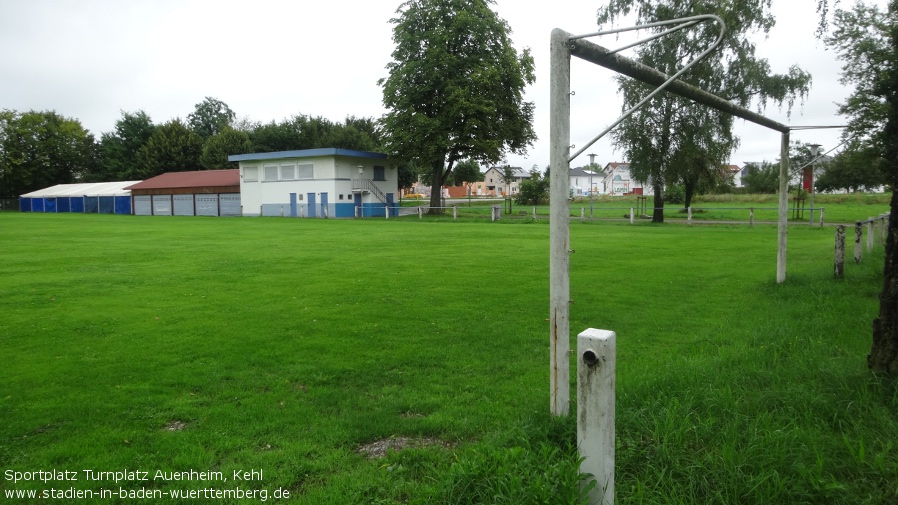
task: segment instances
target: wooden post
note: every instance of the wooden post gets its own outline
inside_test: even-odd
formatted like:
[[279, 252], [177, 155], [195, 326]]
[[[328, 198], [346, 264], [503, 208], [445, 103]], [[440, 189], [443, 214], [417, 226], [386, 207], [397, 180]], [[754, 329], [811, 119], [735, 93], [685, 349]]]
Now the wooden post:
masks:
[[855, 225], [855, 232], [854, 255], [854, 259], [857, 264], [861, 263], [862, 255], [862, 250], [861, 241], [863, 233], [862, 221], [857, 221]]
[[777, 256], [776, 282], [781, 283], [785, 282], [786, 278], [788, 219], [788, 201], [789, 163], [790, 133], [786, 129], [781, 136], [780, 170], [779, 177], [778, 203]]
[[845, 240], [845, 228], [842, 224], [836, 227], [835, 243], [834, 264], [834, 277], [841, 280], [844, 276]]
[[577, 340], [577, 444], [582, 462], [579, 471], [592, 475], [592, 479], [582, 481], [580, 486], [586, 486], [595, 479], [595, 485], [588, 492], [587, 503], [591, 505], [609, 505], [614, 504], [615, 429], [616, 332], [590, 328], [579, 334]]

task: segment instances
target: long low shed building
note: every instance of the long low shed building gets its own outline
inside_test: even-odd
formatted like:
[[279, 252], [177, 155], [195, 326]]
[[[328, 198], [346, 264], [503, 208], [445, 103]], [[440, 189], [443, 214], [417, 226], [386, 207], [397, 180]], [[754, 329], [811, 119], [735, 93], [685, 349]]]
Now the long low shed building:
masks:
[[65, 213], [69, 212], [84, 213], [131, 214], [131, 192], [126, 188], [141, 181], [120, 181], [111, 182], [61, 184], [28, 193], [20, 196], [20, 211], [29, 212]]
[[185, 172], [168, 172], [128, 187], [132, 194], [133, 215], [148, 215], [219, 216], [241, 216], [240, 176], [238, 168], [218, 170], [191, 171]]

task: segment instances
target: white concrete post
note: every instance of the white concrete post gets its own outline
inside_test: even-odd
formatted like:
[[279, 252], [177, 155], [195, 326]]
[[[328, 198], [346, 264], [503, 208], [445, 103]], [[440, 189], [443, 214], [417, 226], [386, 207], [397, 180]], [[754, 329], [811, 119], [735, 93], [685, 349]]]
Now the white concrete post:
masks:
[[634, 224], [635, 222], [635, 212], [633, 207], [631, 207], [630, 210], [629, 218], [630, 220], [630, 224]]
[[550, 56], [550, 256], [550, 407], [552, 416], [565, 416], [569, 415], [570, 391], [569, 365], [570, 335], [569, 321], [570, 287], [569, 269], [570, 255], [570, 220], [568, 193], [569, 189], [570, 125], [570, 81], [571, 59], [569, 36], [563, 30], [555, 29], [551, 33]]
[[581, 207], [581, 215], [580, 217], [581, 221], [585, 221], [585, 208], [583, 207]]
[[537, 215], [536, 206], [533, 206], [533, 218], [535, 222], [537, 219]]
[[782, 133], [781, 144], [779, 183], [778, 216], [776, 283], [783, 283], [786, 278], [787, 245], [788, 215], [788, 202], [789, 162], [789, 145], [790, 133], [787, 131]]
[[423, 218], [423, 208], [419, 206], [418, 205], [417, 209], [419, 220], [422, 220]]
[[389, 205], [387, 205], [384, 207], [385, 211], [385, 219], [389, 219], [389, 213], [390, 209]]
[[754, 209], [752, 208], [750, 208], [750, 212], [749, 217], [750, 227], [753, 227], [754, 223]]
[[[615, 416], [616, 332], [589, 328], [579, 334], [577, 341], [577, 397], [578, 401], [577, 436], [579, 454], [583, 459], [580, 471], [591, 475], [595, 482], [594, 487], [588, 491], [588, 505], [614, 505], [615, 433]], [[591, 480], [584, 480], [580, 486], [590, 485]]]
[[861, 241], [863, 233], [862, 221], [857, 221], [855, 225], [855, 232], [854, 255], [854, 259], [857, 264], [861, 263], [862, 255], [862, 250]]
[[687, 209], [687, 222], [691, 227], [692, 221], [692, 208], [690, 205]]
[[454, 205], [453, 208], [453, 220], [457, 220], [457, 205]]
[[867, 252], [872, 252], [874, 245], [875, 232], [874, 227], [874, 219], [872, 216], [868, 218], [867, 227]]
[[845, 239], [845, 227], [842, 225], [838, 225], [836, 231], [834, 261], [834, 277], [841, 280], [844, 276]]
[[494, 205], [492, 206], [491, 207], [491, 222], [495, 222], [496, 220], [496, 206]]
[[820, 227], [822, 228], [824, 225], [824, 218], [825, 208], [820, 207], [822, 208], [818, 209], [820, 210]]

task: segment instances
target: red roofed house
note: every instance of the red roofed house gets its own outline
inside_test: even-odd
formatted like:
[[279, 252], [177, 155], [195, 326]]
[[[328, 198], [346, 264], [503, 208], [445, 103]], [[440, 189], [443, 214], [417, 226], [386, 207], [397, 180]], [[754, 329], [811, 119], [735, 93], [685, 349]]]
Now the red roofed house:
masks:
[[168, 172], [128, 187], [132, 196], [132, 214], [137, 215], [234, 216], [241, 216], [240, 178], [238, 169], [225, 169], [181, 172]]

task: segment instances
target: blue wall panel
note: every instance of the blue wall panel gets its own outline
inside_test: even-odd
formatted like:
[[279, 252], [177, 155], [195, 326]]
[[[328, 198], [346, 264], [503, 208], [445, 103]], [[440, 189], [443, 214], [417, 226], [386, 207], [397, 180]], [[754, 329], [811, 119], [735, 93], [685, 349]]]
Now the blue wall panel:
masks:
[[44, 210], [44, 199], [42, 198], [32, 198], [32, 204], [31, 208], [33, 212], [43, 212]]
[[30, 212], [32, 211], [31, 206], [31, 200], [30, 198], [20, 197], [19, 200], [19, 207], [21, 212]]
[[131, 196], [115, 196], [115, 214], [131, 215]]
[[70, 197], [70, 211], [73, 212], [84, 213], [84, 197]]
[[98, 213], [99, 209], [99, 201], [98, 197], [92, 197], [84, 196], [84, 213]]
[[99, 202], [99, 213], [108, 214], [113, 214], [115, 209], [114, 196], [98, 196]]
[[44, 198], [44, 212], [56, 213], [56, 208], [57, 198]]
[[70, 212], [70, 197], [58, 197], [57, 200], [57, 212]]

